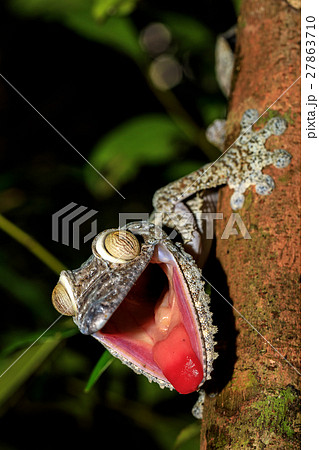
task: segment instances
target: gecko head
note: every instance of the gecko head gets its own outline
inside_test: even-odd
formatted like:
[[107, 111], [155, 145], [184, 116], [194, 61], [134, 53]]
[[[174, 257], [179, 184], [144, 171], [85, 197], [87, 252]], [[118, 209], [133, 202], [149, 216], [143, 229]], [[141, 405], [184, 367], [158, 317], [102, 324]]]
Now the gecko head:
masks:
[[73, 316], [74, 321], [83, 334], [91, 335], [104, 345], [112, 354], [138, 373], [142, 373], [151, 381], [155, 381], [162, 387], [174, 388], [181, 393], [189, 393], [197, 390], [210, 377], [213, 361], [217, 356], [214, 350], [214, 335], [217, 330], [213, 325], [209, 305], [209, 298], [205, 291], [200, 271], [191, 256], [184, 251], [181, 245], [172, 243], [160, 228], [148, 222], [135, 222], [127, 225], [120, 230], [107, 230], [97, 235], [92, 244], [92, 255], [79, 269], [61, 272], [60, 279], [52, 294], [53, 304], [60, 313]]

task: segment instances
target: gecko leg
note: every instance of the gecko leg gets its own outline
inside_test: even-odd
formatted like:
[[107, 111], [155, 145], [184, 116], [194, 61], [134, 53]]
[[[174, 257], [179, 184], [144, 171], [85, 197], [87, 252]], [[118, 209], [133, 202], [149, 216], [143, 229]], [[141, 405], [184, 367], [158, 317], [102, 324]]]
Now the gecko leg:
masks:
[[260, 195], [269, 195], [275, 186], [275, 182], [270, 176], [262, 173], [263, 168], [272, 164], [277, 168], [285, 168], [290, 162], [291, 156], [285, 149], [279, 149], [272, 152], [266, 149], [265, 144], [270, 135], [280, 135], [284, 133], [287, 127], [287, 123], [283, 118], [277, 117], [270, 119], [262, 129], [255, 131], [251, 128], [259, 117], [257, 109], [248, 109], [243, 115], [241, 122], [241, 133], [232, 146], [225, 152], [221, 158], [214, 163], [207, 164], [200, 169], [158, 190], [153, 197], [153, 204], [155, 211], [163, 213], [163, 223], [179, 232], [186, 243], [192, 239], [192, 226], [184, 226], [181, 216], [177, 215], [172, 218], [177, 204], [183, 202], [197, 192], [202, 191], [225, 184], [235, 191], [230, 200], [233, 211], [242, 208], [245, 198], [244, 194], [249, 186], [256, 185], [256, 193]]

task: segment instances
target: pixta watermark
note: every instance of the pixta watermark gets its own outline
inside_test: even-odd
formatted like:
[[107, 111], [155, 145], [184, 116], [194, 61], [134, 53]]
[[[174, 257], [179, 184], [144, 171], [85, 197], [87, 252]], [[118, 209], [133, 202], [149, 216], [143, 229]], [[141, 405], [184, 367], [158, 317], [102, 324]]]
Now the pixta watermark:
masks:
[[52, 215], [52, 241], [60, 242], [64, 245], [71, 246], [76, 249], [80, 249], [81, 233], [81, 225], [86, 222], [91, 221], [91, 231], [82, 238], [82, 240], [85, 244], [97, 234], [97, 220], [90, 221], [98, 212], [98, 211], [92, 209], [88, 210], [88, 207], [78, 205], [77, 203], [71, 202]]
[[[170, 214], [170, 219], [171, 221], [179, 224], [179, 229], [185, 227], [189, 224], [193, 225], [194, 229], [198, 229], [207, 239], [212, 239], [215, 237], [214, 232], [214, 225], [216, 220], [224, 220], [224, 214], [220, 212], [198, 212], [194, 213], [190, 212], [187, 213], [183, 212], [183, 214], [177, 213]], [[220, 239], [227, 240], [230, 236], [241, 234], [244, 239], [252, 239], [239, 213], [231, 213], [225, 226], [225, 227]], [[165, 213], [156, 213], [151, 215], [147, 213], [138, 214], [136, 213], [119, 213], [119, 228], [123, 227], [128, 223], [135, 221], [150, 221], [150, 220], [158, 226], [160, 230], [165, 226]], [[171, 239], [175, 239], [177, 235], [177, 231], [173, 230], [167, 235]]]
[[[52, 240], [80, 250], [80, 242], [85, 243], [94, 238], [97, 233], [97, 219], [91, 219], [99, 212], [72, 202], [52, 215]], [[214, 227], [215, 221], [224, 219], [224, 214], [220, 212], [212, 213], [189, 213], [179, 214], [171, 214], [169, 218], [179, 224], [179, 229], [191, 225], [208, 239], [214, 239]], [[119, 229], [131, 222], [142, 221], [151, 221], [157, 225], [159, 230], [165, 229], [165, 214], [161, 213], [156, 213], [151, 215], [147, 213], [119, 213]], [[231, 213], [228, 219], [220, 239], [226, 240], [231, 236], [241, 234], [244, 239], [252, 239], [241, 217], [238, 213]], [[91, 229], [89, 233], [82, 237], [81, 234], [81, 225], [90, 220]], [[177, 235], [176, 230], [168, 230], [168, 238], [175, 239]], [[158, 239], [162, 238], [159, 234]]]

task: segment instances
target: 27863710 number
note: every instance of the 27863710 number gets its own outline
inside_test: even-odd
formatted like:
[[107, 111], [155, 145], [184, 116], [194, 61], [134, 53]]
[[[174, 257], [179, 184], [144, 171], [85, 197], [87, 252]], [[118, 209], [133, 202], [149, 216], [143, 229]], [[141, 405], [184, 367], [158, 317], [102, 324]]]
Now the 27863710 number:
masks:
[[[310, 31], [306, 31], [306, 67], [306, 78], [315, 78], [315, 66], [314, 64], [316, 59], [315, 56], [316, 51], [315, 50], [315, 32], [311, 33]], [[305, 21], [309, 24], [306, 25], [306, 30], [310, 29], [315, 30], [315, 17], [313, 16], [307, 16]], [[313, 63], [313, 65], [312, 65], [308, 63]]]

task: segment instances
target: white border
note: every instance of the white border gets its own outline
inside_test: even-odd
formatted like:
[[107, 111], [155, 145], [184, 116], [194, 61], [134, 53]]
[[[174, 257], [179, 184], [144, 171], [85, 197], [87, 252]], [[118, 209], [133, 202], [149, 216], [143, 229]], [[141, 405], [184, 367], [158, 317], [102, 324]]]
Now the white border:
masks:
[[[318, 234], [315, 227], [319, 224], [318, 206], [316, 199], [319, 194], [318, 184], [319, 180], [319, 106], [316, 110], [316, 134], [318, 138], [309, 139], [307, 128], [308, 105], [306, 105], [308, 94], [311, 93], [317, 97], [319, 103], [319, 0], [302, 0], [301, 39], [301, 65], [302, 69], [301, 102], [301, 136], [302, 180], [301, 184], [302, 190], [301, 198], [302, 202], [302, 302], [301, 310], [302, 316], [302, 445], [305, 450], [316, 448], [318, 444], [318, 415], [317, 410], [319, 402], [319, 392], [317, 378], [319, 374], [318, 353], [319, 306], [319, 266], [318, 261], [319, 255]], [[306, 77], [305, 63], [306, 35], [306, 16], [315, 16], [315, 52], [316, 59], [315, 63], [316, 71], [314, 80]], [[310, 91], [310, 83], [314, 84]]]

